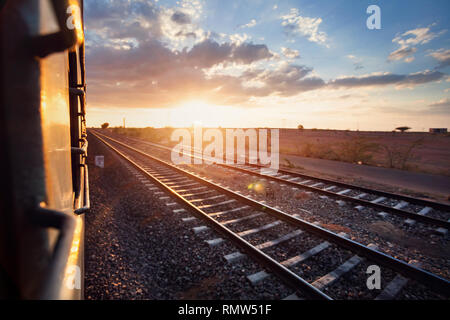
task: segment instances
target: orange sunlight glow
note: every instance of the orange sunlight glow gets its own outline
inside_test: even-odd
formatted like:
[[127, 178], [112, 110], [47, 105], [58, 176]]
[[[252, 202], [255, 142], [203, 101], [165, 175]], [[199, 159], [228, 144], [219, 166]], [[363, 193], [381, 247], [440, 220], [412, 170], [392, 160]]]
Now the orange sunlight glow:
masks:
[[169, 111], [170, 115], [170, 125], [174, 127], [189, 127], [194, 125], [196, 126], [200, 125], [206, 127], [215, 127], [224, 126], [225, 123], [232, 121], [234, 117], [230, 113], [230, 109], [233, 107], [211, 104], [201, 100], [193, 100], [182, 103]]

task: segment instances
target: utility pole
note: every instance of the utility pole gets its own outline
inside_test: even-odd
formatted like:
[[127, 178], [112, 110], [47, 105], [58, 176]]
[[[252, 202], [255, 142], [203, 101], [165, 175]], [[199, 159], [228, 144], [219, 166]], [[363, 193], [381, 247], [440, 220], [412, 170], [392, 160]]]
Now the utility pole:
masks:
[[123, 128], [125, 128], [125, 116], [123, 119]]

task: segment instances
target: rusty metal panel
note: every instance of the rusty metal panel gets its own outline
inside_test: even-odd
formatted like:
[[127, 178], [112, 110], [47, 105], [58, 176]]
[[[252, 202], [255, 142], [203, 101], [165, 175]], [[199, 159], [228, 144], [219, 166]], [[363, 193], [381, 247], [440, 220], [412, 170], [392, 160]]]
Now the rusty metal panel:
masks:
[[[43, 142], [43, 151], [45, 159], [45, 168], [47, 199], [47, 203], [48, 207], [68, 212], [71, 212], [73, 208], [73, 198], [70, 149], [70, 137], [68, 71], [68, 58], [66, 52], [58, 52], [50, 55], [41, 61], [40, 69], [41, 85], [41, 103], [40, 105], [41, 111]], [[52, 9], [48, 0], [40, 0], [41, 7], [40, 34], [45, 34], [58, 31], [58, 26]]]
[[[67, 32], [59, 34], [62, 20], [66, 19], [65, 3], [73, 4], [78, 1], [17, 0], [7, 2], [0, 15], [0, 63], [2, 90], [0, 110], [2, 114], [2, 137], [9, 173], [7, 182], [11, 196], [5, 206], [10, 210], [0, 217], [0, 222], [8, 226], [0, 244], [0, 263], [13, 287], [5, 296], [29, 299], [42, 298], [81, 298], [82, 290], [68, 286], [66, 280], [83, 275], [74, 272], [70, 267], [78, 267], [82, 270], [82, 261], [84, 218], [74, 215], [72, 181], [68, 73], [68, 47], [75, 42], [72, 34]], [[45, 204], [46, 211], [38, 209], [41, 202]], [[59, 6], [58, 17], [53, 11]], [[60, 220], [51, 220], [52, 215]], [[63, 234], [64, 242], [60, 241]]]

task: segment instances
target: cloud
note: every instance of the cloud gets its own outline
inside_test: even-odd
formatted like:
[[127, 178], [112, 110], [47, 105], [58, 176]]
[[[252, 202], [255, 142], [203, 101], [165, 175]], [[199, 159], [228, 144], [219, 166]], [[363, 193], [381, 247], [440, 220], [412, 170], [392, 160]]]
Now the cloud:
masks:
[[[89, 29], [89, 45], [86, 46], [88, 78], [91, 85], [90, 94], [90, 102], [99, 105], [111, 105], [123, 107], [161, 107], [174, 105], [180, 101], [200, 96], [227, 103], [244, 103], [254, 94], [261, 94], [243, 86], [245, 80], [235, 76], [226, 76], [206, 77], [205, 70], [219, 64], [250, 65], [255, 62], [272, 58], [273, 54], [268, 49], [266, 45], [247, 42], [242, 38], [220, 43], [209, 37], [196, 43], [189, 49], [178, 50], [168, 46], [164, 32], [151, 32], [150, 27], [160, 30], [161, 17], [167, 18], [167, 13], [155, 10], [156, 14], [152, 19], [141, 19], [136, 13], [133, 17], [139, 21], [124, 21], [118, 10], [116, 17], [111, 17]], [[128, 7], [124, 6], [121, 11], [130, 12]]]
[[191, 19], [190, 16], [182, 12], [176, 11], [178, 12], [173, 13], [172, 17], [171, 15], [171, 20], [179, 24], [187, 24], [191, 23]]
[[229, 60], [230, 61], [245, 64], [249, 64], [255, 61], [262, 60], [270, 59], [273, 55], [268, 49], [265, 44], [255, 44], [247, 42], [237, 46], [233, 46], [233, 52]]
[[200, 17], [203, 12], [203, 2], [205, 1], [197, 0], [182, 0], [178, 2], [183, 11], [187, 13], [191, 16], [197, 19]]
[[444, 49], [442, 48], [435, 51], [432, 51], [429, 55], [431, 56], [438, 61], [439, 61], [439, 66], [438, 64], [437, 68], [442, 68], [446, 67], [450, 65], [450, 49]]
[[351, 54], [346, 56], [347, 58], [353, 61], [354, 70], [357, 71], [362, 69], [365, 67], [362, 64], [362, 60]]
[[407, 47], [413, 45], [422, 45], [427, 43], [446, 32], [446, 29], [436, 34], [430, 30], [430, 26], [425, 28], [418, 28], [407, 31], [400, 35], [395, 37], [392, 42], [397, 43], [402, 47]]
[[322, 18], [316, 18], [306, 17], [300, 16], [298, 9], [292, 8], [288, 14], [281, 17], [282, 21], [282, 25], [284, 28], [285, 32], [291, 35], [299, 34], [306, 37], [309, 41], [318, 43], [327, 46], [327, 36], [325, 32], [319, 31], [319, 27], [322, 22]]
[[255, 19], [253, 19], [248, 23], [240, 26], [240, 28], [251, 28], [255, 26], [256, 26], [257, 23]]
[[401, 34], [396, 36], [392, 41], [393, 43], [397, 43], [400, 47], [396, 50], [390, 53], [388, 57], [388, 61], [398, 61], [402, 60], [408, 63], [412, 62], [414, 59], [413, 55], [417, 50], [416, 46], [423, 45], [438, 37], [446, 32], [448, 30], [443, 30], [437, 33], [431, 31], [431, 26], [409, 30]]
[[[331, 88], [369, 87], [392, 84], [396, 86], [417, 84], [440, 80], [445, 75], [437, 71], [425, 71], [421, 73], [406, 75], [383, 74], [358, 77], [344, 77], [326, 82], [314, 72], [313, 68], [276, 59], [277, 55], [269, 50], [265, 44], [251, 42], [247, 34], [220, 34], [210, 31], [205, 32], [195, 24], [198, 17], [198, 4], [194, 1], [182, 1], [174, 7], [160, 7], [147, 1], [109, 0], [86, 0], [86, 53], [87, 75], [90, 86], [89, 93], [89, 102], [96, 107], [149, 108], [171, 107], [183, 101], [200, 98], [218, 104], [229, 105], [233, 104], [248, 105], [257, 98], [290, 97], [310, 91]], [[282, 53], [288, 58], [298, 57], [298, 51], [282, 47]], [[112, 10], [105, 14], [105, 8]]]
[[[438, 116], [449, 117], [450, 115], [450, 98], [443, 98], [438, 101], [432, 103], [425, 107], [416, 106], [411, 108], [411, 107], [407, 110], [398, 107], [390, 106], [383, 107], [382, 112], [389, 113], [405, 114], [405, 112], [415, 117], [420, 117], [424, 115]], [[416, 101], [422, 105], [423, 101]]]
[[197, 38], [197, 34], [194, 32], [186, 32], [180, 31], [174, 35], [177, 37], [190, 38], [190, 37], [194, 39]]
[[136, 0], [132, 1], [124, 0], [85, 0], [85, 19], [87, 34], [87, 45], [94, 38], [98, 39], [97, 35], [102, 35], [103, 41], [110, 39], [122, 38], [126, 37], [133, 38], [138, 42], [147, 40], [151, 38], [160, 40], [164, 39], [169, 46], [173, 48], [181, 48], [187, 45], [204, 40], [206, 34], [197, 24], [202, 8], [201, 3], [195, 0], [191, 1], [183, 0], [179, 2], [177, 7], [171, 8], [160, 6], [153, 2], [142, 0]]
[[247, 33], [239, 34], [235, 33], [237, 34], [232, 34], [228, 36], [229, 40], [234, 43], [238, 45], [244, 42], [245, 42], [250, 39], [250, 37]]
[[291, 59], [295, 59], [300, 57], [299, 52], [300, 51], [288, 48], [282, 47], [281, 50], [282, 53], [286, 58]]
[[209, 68], [219, 63], [232, 62], [243, 64], [250, 64], [256, 61], [271, 58], [272, 56], [266, 45], [249, 43], [244, 43], [237, 45], [238, 44], [226, 43], [220, 44], [212, 40], [208, 39], [195, 45], [189, 52], [185, 51], [183, 52], [190, 64], [195, 67]]
[[259, 91], [255, 90], [254, 93], [259, 96], [274, 94], [281, 96], [292, 96], [306, 91], [315, 90], [324, 87], [325, 83], [322, 79], [311, 75], [312, 70], [313, 69], [305, 66], [289, 64], [286, 62], [282, 62], [275, 70], [265, 70], [261, 69], [248, 71], [241, 76], [241, 79], [262, 83], [264, 85]]
[[394, 51], [388, 56], [388, 60], [391, 61], [403, 60], [406, 62], [410, 62], [414, 60], [414, 57], [408, 57], [414, 54], [417, 50], [417, 48], [413, 48], [405, 47]]
[[425, 71], [404, 75], [387, 73], [381, 74], [365, 75], [358, 77], [350, 76], [352, 77], [342, 77], [329, 82], [329, 87], [342, 88], [367, 87], [373, 87], [391, 85], [395, 85], [400, 87], [405, 86], [413, 86], [441, 80], [447, 76], [445, 74], [437, 71], [431, 71], [427, 70]]
[[[405, 114], [405, 112], [415, 117], [421, 117], [424, 115], [433, 116], [450, 117], [450, 99], [446, 98], [443, 98], [440, 100], [429, 104], [425, 107], [418, 106], [411, 108], [411, 107], [407, 110], [397, 107], [390, 106], [388, 107], [384, 107], [382, 111], [392, 113]], [[422, 105], [425, 101], [415, 101]]]
[[429, 110], [428, 108], [427, 113], [434, 114], [440, 114], [447, 115], [447, 117], [450, 113], [450, 99], [448, 98], [444, 98], [440, 100], [429, 105]]
[[[150, 37], [158, 37], [162, 35], [161, 24], [159, 20], [160, 10], [153, 3], [139, 0], [131, 2], [124, 0], [117, 0], [113, 1], [105, 0], [88, 0], [84, 2], [84, 10], [86, 29], [87, 34], [92, 36], [96, 30], [103, 30], [105, 33], [104, 38], [116, 38], [131, 37], [137, 39], [146, 39]], [[124, 19], [124, 17], [132, 17], [132, 19]], [[88, 37], [87, 42], [93, 38]]]
[[232, 51], [232, 47], [229, 43], [221, 44], [209, 39], [195, 45], [189, 52], [185, 51], [184, 53], [190, 65], [194, 67], [207, 68], [211, 67], [216, 64], [223, 62], [228, 59], [231, 55]]

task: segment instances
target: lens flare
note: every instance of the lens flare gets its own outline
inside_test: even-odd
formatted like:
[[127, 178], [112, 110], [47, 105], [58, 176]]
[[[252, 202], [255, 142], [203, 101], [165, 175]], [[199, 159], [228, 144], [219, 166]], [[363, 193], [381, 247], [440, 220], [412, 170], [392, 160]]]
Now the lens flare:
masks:
[[263, 193], [265, 191], [265, 187], [263, 183], [259, 182], [257, 182], [249, 184], [247, 188], [250, 190], [252, 190], [258, 193]]

